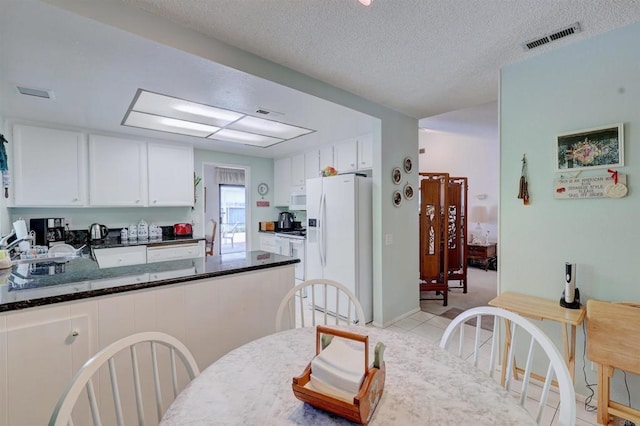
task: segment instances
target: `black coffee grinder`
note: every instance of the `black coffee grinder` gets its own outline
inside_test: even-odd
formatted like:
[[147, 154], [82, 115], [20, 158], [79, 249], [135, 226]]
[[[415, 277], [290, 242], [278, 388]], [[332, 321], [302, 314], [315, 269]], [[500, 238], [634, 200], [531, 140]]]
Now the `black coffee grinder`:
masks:
[[575, 277], [576, 273], [575, 269], [575, 265], [567, 262], [565, 265], [565, 288], [562, 294], [560, 301], [560, 306], [571, 309], [579, 309], [581, 305], [580, 304], [580, 294], [578, 289], [575, 285]]

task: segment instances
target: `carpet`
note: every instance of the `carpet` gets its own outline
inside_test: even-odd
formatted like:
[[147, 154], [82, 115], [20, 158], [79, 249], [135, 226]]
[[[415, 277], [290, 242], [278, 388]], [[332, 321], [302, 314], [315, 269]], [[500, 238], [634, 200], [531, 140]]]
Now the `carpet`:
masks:
[[[452, 320], [456, 317], [465, 310], [458, 308], [451, 308], [439, 315], [440, 316]], [[481, 328], [489, 331], [493, 331], [494, 319], [493, 317], [483, 316], [481, 322]], [[467, 323], [474, 326], [476, 325], [476, 319], [472, 317]]]

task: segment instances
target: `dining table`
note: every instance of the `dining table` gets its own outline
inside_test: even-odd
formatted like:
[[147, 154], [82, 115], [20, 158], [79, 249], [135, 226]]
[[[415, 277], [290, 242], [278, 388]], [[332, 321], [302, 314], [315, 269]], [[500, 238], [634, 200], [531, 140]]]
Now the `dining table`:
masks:
[[[298, 400], [292, 391], [292, 379], [300, 375], [316, 353], [316, 329], [312, 327], [287, 330], [258, 339], [229, 352], [202, 371], [176, 398], [164, 414], [160, 425], [352, 425], [352, 422]], [[371, 355], [377, 342], [382, 342], [386, 347], [384, 354], [386, 377], [382, 396], [370, 420], [369, 425], [521, 425], [536, 424], [534, 420], [512, 395], [502, 387], [484, 371], [416, 334], [373, 327], [352, 326], [340, 328], [369, 336], [369, 351]]]

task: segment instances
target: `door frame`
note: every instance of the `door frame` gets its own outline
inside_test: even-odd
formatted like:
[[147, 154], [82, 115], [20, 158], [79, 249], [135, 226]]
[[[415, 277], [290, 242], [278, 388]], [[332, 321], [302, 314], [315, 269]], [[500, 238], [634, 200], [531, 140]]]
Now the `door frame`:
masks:
[[[214, 254], [220, 254], [220, 239], [221, 228], [219, 214], [220, 213], [218, 184], [215, 180], [213, 171], [216, 167], [240, 169], [244, 170], [245, 176], [244, 189], [245, 187], [245, 217], [246, 221], [245, 228], [245, 242], [247, 251], [251, 251], [251, 236], [249, 230], [249, 224], [251, 223], [252, 211], [251, 207], [252, 205], [251, 191], [249, 191], [251, 178], [250, 166], [246, 165], [228, 163], [208, 162], [202, 162], [201, 174], [203, 185], [203, 200], [201, 210], [203, 236], [205, 233], [205, 227], [210, 219], [214, 219], [218, 224], [216, 231], [215, 241], [219, 243], [214, 245]], [[214, 206], [218, 208], [215, 213], [215, 218], [206, 208], [207, 200], [214, 200]]]

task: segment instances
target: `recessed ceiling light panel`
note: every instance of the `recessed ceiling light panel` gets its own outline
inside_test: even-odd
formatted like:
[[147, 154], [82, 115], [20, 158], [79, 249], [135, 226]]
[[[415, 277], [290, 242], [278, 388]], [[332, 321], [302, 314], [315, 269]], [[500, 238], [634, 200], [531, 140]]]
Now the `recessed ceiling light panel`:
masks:
[[245, 116], [245, 117], [227, 126], [227, 128], [237, 130], [286, 139], [290, 139], [313, 132], [311, 130], [274, 121], [264, 119], [250, 116]]
[[206, 125], [165, 117], [133, 111], [131, 111], [123, 124], [129, 126], [185, 135], [205, 138], [221, 128], [218, 127]]
[[243, 114], [202, 104], [192, 102], [173, 97], [158, 94], [146, 91], [139, 91], [139, 95], [132, 106], [130, 110], [181, 119], [194, 122], [222, 127], [244, 116]]
[[214, 139], [229, 142], [239, 143], [249, 145], [261, 147], [267, 147], [284, 141], [284, 139], [244, 132], [228, 129], [223, 129], [208, 137]]
[[206, 138], [261, 147], [267, 147], [297, 137], [314, 132], [313, 130], [255, 117], [231, 110], [189, 101], [144, 90], [139, 88], [121, 124], [127, 126], [142, 128], [197, 137]]

